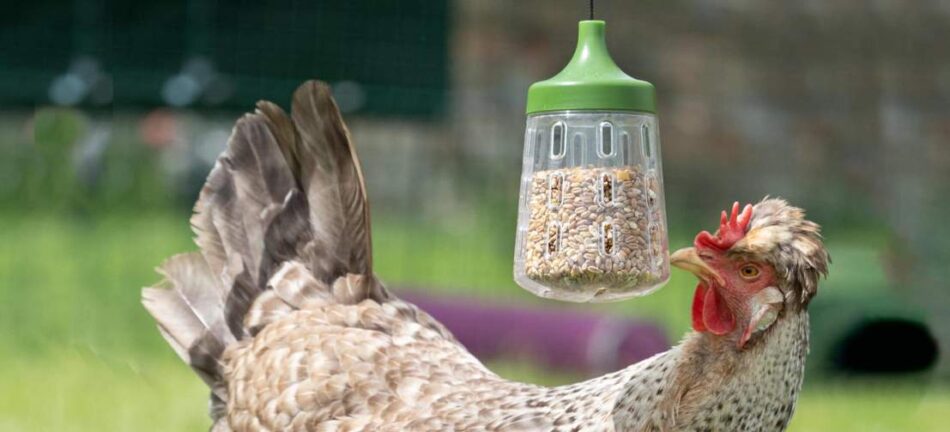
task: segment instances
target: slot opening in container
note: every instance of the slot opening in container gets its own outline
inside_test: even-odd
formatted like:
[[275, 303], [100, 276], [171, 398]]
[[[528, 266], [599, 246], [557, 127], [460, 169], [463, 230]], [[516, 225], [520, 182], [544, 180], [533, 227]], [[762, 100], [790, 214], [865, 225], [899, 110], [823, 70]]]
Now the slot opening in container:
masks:
[[558, 253], [561, 230], [561, 225], [557, 222], [551, 222], [548, 226], [545, 249], [545, 255], [550, 256]]
[[641, 126], [641, 142], [644, 154], [647, 159], [652, 159], [653, 155], [652, 146], [650, 135], [649, 127], [645, 124]]
[[613, 156], [614, 152], [613, 139], [613, 128], [611, 122], [601, 122], [599, 130], [599, 145], [597, 148], [598, 156], [602, 158]]
[[609, 205], [613, 203], [615, 198], [616, 184], [613, 175], [606, 173], [602, 173], [597, 179], [596, 190], [598, 203], [602, 205]]
[[548, 176], [548, 206], [555, 208], [560, 206], [562, 202], [564, 177], [563, 173], [555, 173]]
[[603, 223], [601, 227], [601, 236], [602, 240], [601, 245], [603, 254], [608, 255], [612, 255], [616, 249], [617, 237], [616, 227], [613, 223], [608, 221]]
[[566, 153], [565, 136], [565, 126], [563, 122], [556, 122], [552, 127], [551, 138], [550, 155], [551, 159], [559, 159], [564, 157]]

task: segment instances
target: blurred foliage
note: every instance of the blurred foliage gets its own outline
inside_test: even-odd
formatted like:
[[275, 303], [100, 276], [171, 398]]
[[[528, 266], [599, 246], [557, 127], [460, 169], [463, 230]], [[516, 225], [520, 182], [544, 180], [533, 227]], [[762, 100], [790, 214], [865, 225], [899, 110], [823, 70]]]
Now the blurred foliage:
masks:
[[[76, 215], [98, 213], [155, 211], [169, 208], [172, 203], [174, 189], [169, 187], [169, 180], [161, 168], [161, 156], [157, 149], [151, 148], [135, 136], [135, 131], [105, 125], [73, 109], [49, 108], [37, 110], [33, 116], [26, 119], [13, 116], [3, 118], [3, 130], [11, 138], [0, 143], [0, 168], [5, 184], [0, 189], [0, 209], [19, 212], [50, 212]], [[130, 135], [116, 140], [111, 134]]]

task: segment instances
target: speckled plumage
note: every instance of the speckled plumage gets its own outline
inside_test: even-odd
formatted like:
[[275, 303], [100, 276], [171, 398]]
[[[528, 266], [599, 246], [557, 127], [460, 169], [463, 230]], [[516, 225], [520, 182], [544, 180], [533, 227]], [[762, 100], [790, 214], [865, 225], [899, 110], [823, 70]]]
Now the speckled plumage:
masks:
[[748, 238], [732, 252], [765, 257], [787, 276], [778, 288], [785, 300], [777, 321], [739, 349], [733, 338], [692, 332], [677, 347], [622, 370], [576, 384], [551, 388], [505, 380], [488, 370], [428, 314], [390, 294], [372, 274], [368, 207], [358, 160], [327, 86], [309, 81], [295, 92], [292, 119], [271, 103], [261, 102], [258, 112], [240, 119], [228, 147], [201, 194], [193, 221], [202, 252], [175, 256], [163, 265], [164, 285], [143, 291], [143, 302], [158, 322], [163, 336], [212, 388], [213, 431], [574, 431], [783, 430], [791, 417], [801, 383], [808, 339], [808, 317], [805, 309], [827, 260], [815, 225], [805, 221], [800, 211], [779, 200], [765, 200], [756, 207]]
[[[230, 425], [236, 430], [539, 430], [549, 431], [730, 430], [783, 430], [792, 413], [802, 379], [807, 343], [807, 315], [803, 312], [780, 320], [765, 339], [743, 352], [737, 352], [730, 342], [694, 332], [678, 347], [617, 372], [573, 385], [549, 388], [504, 380], [488, 370], [421, 311], [399, 300], [381, 303], [365, 299], [357, 304], [327, 306], [294, 311], [270, 324], [254, 338], [226, 351], [225, 375], [232, 401], [228, 408]], [[418, 324], [420, 314], [427, 325]]]

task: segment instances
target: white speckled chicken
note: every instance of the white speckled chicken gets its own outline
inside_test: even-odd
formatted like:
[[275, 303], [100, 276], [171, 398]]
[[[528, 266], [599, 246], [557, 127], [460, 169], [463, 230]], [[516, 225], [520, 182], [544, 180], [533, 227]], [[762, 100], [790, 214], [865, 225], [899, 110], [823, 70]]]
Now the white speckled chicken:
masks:
[[700, 233], [692, 247], [675, 252], [670, 261], [700, 278], [692, 308], [694, 332], [669, 351], [611, 374], [572, 385], [551, 388], [505, 380], [488, 370], [428, 314], [388, 293], [373, 274], [368, 205], [359, 164], [346, 127], [326, 85], [308, 81], [295, 92], [291, 116], [270, 102], [260, 102], [255, 113], [242, 117], [199, 197], [192, 220], [201, 252], [173, 256], [160, 269], [165, 278], [161, 286], [143, 290], [143, 303], [156, 320], [162, 335], [211, 388], [212, 431], [674, 431], [678, 430], [783, 431], [794, 410], [808, 347], [808, 304], [829, 261], [816, 224], [805, 220], [802, 211], [774, 198], [723, 216], [717, 234]]

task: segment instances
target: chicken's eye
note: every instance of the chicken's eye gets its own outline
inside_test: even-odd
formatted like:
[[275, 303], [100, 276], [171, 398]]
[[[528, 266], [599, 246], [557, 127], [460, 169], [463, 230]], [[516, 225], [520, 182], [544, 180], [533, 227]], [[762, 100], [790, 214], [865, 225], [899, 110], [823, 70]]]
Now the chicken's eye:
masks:
[[740, 268], [739, 272], [741, 277], [748, 280], [756, 278], [760, 274], [760, 270], [755, 265], [747, 264]]

